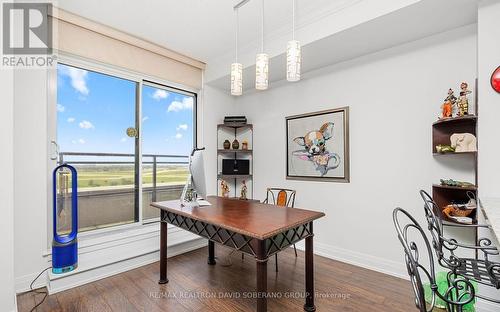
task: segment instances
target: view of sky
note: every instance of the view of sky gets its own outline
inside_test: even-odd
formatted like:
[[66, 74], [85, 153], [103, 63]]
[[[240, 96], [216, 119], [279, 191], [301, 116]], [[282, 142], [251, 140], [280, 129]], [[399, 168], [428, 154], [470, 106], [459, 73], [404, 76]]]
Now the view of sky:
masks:
[[[73, 67], [59, 64], [58, 69], [57, 111], [58, 116], [57, 127], [58, 142], [62, 152], [134, 153], [134, 139], [126, 136], [126, 128], [135, 126], [135, 103], [136, 83], [131, 81]], [[193, 145], [193, 97], [170, 91], [159, 89], [144, 85], [142, 92], [142, 118], [143, 154], [162, 154], [189, 155]]]

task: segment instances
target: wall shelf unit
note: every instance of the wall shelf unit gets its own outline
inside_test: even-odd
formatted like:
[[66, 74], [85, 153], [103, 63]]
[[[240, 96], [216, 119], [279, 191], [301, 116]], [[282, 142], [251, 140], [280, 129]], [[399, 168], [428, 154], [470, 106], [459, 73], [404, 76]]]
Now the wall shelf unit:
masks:
[[[246, 184], [248, 189], [247, 195], [248, 199], [253, 199], [253, 124], [239, 123], [235, 123], [231, 124], [217, 124], [217, 195], [222, 197], [220, 184], [223, 179], [230, 186], [230, 197], [239, 198], [243, 180]], [[249, 175], [242, 175], [222, 174], [222, 159], [242, 159], [249, 160], [250, 166]], [[232, 147], [232, 142], [236, 139], [239, 143], [239, 148], [234, 150]], [[224, 140], [229, 140], [231, 147], [228, 149], [224, 149]], [[242, 149], [242, 141], [247, 141], [248, 145], [248, 149]]]
[[[470, 161], [474, 162], [474, 181], [470, 181], [473, 185], [464, 187], [435, 184], [432, 187], [432, 195], [433, 199], [441, 211], [437, 211], [442, 220], [449, 223], [458, 223], [446, 217], [442, 211], [447, 205], [455, 203], [466, 203], [469, 199], [468, 194], [472, 193], [477, 200], [478, 188], [478, 175], [477, 170], [478, 156], [478, 152], [457, 152], [439, 153], [436, 149], [436, 145], [451, 145], [450, 136], [455, 133], [471, 133], [477, 138], [478, 121], [477, 78], [476, 80], [474, 106], [470, 105], [473, 109], [474, 115], [468, 115], [461, 117], [457, 117], [441, 119], [432, 124], [432, 152], [435, 157], [440, 157], [440, 162], [453, 161], [453, 157], [470, 157]], [[477, 224], [478, 210], [478, 206], [469, 217], [472, 218], [472, 224]], [[477, 228], [473, 229], [476, 243], [478, 239], [478, 233]]]

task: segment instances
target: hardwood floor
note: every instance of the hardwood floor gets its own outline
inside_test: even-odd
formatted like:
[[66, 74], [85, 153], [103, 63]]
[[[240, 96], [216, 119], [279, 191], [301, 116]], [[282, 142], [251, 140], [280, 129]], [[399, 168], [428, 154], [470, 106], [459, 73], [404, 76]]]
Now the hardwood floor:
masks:
[[[218, 312], [255, 311], [255, 300], [248, 298], [255, 289], [255, 261], [247, 256], [242, 261], [240, 253], [234, 253], [231, 257], [233, 264], [227, 267], [222, 266], [222, 262], [229, 253], [228, 249], [216, 245], [216, 254], [220, 260], [216, 266], [207, 265], [207, 248], [200, 249], [168, 259], [168, 267], [169, 284], [158, 286], [159, 266], [158, 262], [88, 284], [49, 296], [46, 300], [36, 311], [90, 311], [94, 312], [107, 311], [131, 312], [142, 311], [167, 311], [184, 312], [195, 311]], [[321, 257], [315, 255], [315, 273], [316, 303], [317, 311], [367, 312], [416, 311], [413, 302], [410, 282], [383, 274]], [[292, 248], [279, 254], [279, 273], [274, 273], [274, 257], [270, 258], [268, 268], [268, 283], [269, 291], [275, 298], [268, 299], [268, 311], [303, 311], [304, 271], [304, 253], [300, 252], [296, 259]], [[28, 311], [44, 296], [31, 293], [18, 294], [18, 311], [23, 312]], [[239, 294], [240, 298], [228, 298]]]

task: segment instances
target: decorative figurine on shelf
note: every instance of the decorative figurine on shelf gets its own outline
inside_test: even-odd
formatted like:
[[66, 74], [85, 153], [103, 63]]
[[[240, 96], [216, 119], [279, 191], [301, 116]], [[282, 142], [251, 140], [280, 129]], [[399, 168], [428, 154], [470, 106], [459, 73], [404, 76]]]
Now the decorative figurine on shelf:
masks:
[[462, 152], [476, 152], [477, 150], [477, 140], [475, 136], [473, 134], [469, 133], [455, 133], [450, 136], [451, 147], [455, 149], [455, 152], [459, 153]]
[[436, 145], [436, 151], [439, 153], [451, 153], [455, 152], [455, 148], [451, 147], [453, 146], [443, 144], [440, 144]]
[[468, 90], [468, 85], [466, 82], [462, 82], [460, 86], [461, 92], [460, 90], [460, 95], [457, 103], [458, 109], [458, 117], [460, 117], [465, 116], [469, 114], [469, 107], [468, 94], [472, 93], [472, 91]]
[[224, 197], [229, 197], [230, 190], [229, 186], [225, 180], [221, 180], [220, 184], [221, 190], [221, 195]]
[[442, 115], [441, 118], [448, 118], [452, 117], [452, 114], [453, 108], [456, 104], [457, 100], [456, 96], [454, 95], [454, 91], [450, 88], [448, 91], [448, 95], [445, 99], [444, 102], [441, 107], [442, 111]]
[[245, 200], [249, 199], [247, 197], [248, 188], [246, 184], [246, 182], [244, 179], [242, 182], [242, 185], [240, 193], [240, 198], [241, 200]]
[[223, 144], [223, 148], [226, 149], [230, 149], [231, 145], [230, 141], [226, 139]]
[[239, 142], [236, 138], [232, 143], [232, 148], [235, 149], [239, 149]]
[[247, 140], [243, 140], [242, 143], [242, 150], [248, 150], [248, 142]]

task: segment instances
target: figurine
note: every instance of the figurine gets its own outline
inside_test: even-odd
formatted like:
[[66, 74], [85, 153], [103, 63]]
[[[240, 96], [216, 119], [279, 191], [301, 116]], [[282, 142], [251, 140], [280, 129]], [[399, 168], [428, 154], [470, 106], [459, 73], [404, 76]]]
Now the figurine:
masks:
[[460, 96], [457, 103], [458, 109], [458, 116], [461, 117], [469, 114], [469, 109], [468, 94], [472, 93], [472, 91], [468, 90], [468, 85], [466, 82], [462, 82], [460, 86], [461, 91], [460, 92]]
[[220, 186], [221, 188], [221, 195], [224, 197], [229, 197], [230, 190], [229, 186], [225, 180], [221, 180]]
[[477, 140], [475, 136], [473, 134], [469, 133], [455, 133], [450, 136], [451, 147], [455, 149], [455, 152], [459, 153], [462, 152], [476, 152], [477, 150]]
[[247, 200], [247, 192], [248, 190], [245, 180], [243, 180], [242, 183], [240, 199], [243, 200]]
[[457, 100], [457, 99], [455, 95], [454, 96], [454, 91], [450, 88], [448, 91], [448, 95], [445, 99], [443, 105], [441, 106], [442, 112], [442, 118], [448, 118], [452, 117], [452, 110], [454, 105], [455, 107]]
[[248, 150], [248, 142], [247, 140], [243, 140], [242, 143], [242, 150]]
[[239, 149], [239, 142], [236, 138], [232, 143], [232, 148], [235, 149]]

